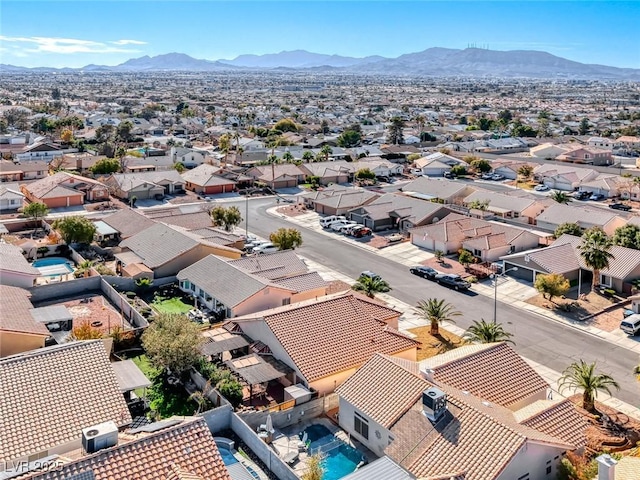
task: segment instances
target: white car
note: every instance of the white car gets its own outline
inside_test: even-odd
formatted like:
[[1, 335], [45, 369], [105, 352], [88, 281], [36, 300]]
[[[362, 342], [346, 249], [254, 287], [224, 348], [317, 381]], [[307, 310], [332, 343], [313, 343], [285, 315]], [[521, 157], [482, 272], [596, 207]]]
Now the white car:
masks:
[[336, 231], [340, 231], [341, 228], [346, 225], [350, 225], [352, 223], [346, 220], [338, 220], [340, 221], [333, 222], [330, 226], [331, 230]]
[[535, 192], [536, 191], [548, 191], [549, 189], [549, 187], [543, 184], [541, 184], [534, 187]]
[[271, 242], [267, 241], [256, 241], [246, 246], [246, 250], [253, 253], [255, 250], [257, 248], [263, 245], [267, 244], [271, 244]]
[[338, 227], [337, 232], [344, 234], [348, 234], [352, 228], [358, 225], [356, 222], [351, 222]]
[[266, 243], [254, 248], [251, 253], [257, 254], [261, 254], [270, 253], [278, 251], [278, 247], [276, 247], [273, 243], [269, 242]]

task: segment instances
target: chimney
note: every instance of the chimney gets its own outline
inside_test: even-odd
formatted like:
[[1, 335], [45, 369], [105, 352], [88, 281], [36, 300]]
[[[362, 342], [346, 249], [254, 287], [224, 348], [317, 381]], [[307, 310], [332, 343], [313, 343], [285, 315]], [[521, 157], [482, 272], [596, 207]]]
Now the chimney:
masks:
[[615, 470], [617, 461], [608, 454], [602, 454], [595, 459], [598, 463], [598, 473], [597, 480], [615, 480]]
[[446, 394], [436, 387], [432, 387], [422, 392], [423, 414], [432, 422], [436, 422], [447, 412], [447, 405]]

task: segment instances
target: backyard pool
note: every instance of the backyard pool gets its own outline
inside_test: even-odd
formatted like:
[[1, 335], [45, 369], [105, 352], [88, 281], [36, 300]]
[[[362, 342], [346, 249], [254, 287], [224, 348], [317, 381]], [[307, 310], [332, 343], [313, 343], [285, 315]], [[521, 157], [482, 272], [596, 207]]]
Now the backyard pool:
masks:
[[49, 277], [55, 276], [66, 275], [73, 272], [74, 270], [69, 261], [69, 260], [63, 257], [49, 257], [34, 261], [32, 266], [40, 271], [41, 275]]
[[357, 467], [364, 459], [361, 453], [356, 449], [336, 437], [326, 426], [319, 424], [313, 424], [308, 427], [301, 433], [301, 437], [306, 432], [309, 443], [309, 452], [312, 454], [318, 451], [322, 452], [325, 457], [323, 464], [325, 472], [322, 480], [337, 480], [355, 471]]
[[222, 457], [223, 461], [224, 464], [228, 466], [238, 462], [234, 455], [229, 449], [219, 446], [218, 445], [218, 449]]

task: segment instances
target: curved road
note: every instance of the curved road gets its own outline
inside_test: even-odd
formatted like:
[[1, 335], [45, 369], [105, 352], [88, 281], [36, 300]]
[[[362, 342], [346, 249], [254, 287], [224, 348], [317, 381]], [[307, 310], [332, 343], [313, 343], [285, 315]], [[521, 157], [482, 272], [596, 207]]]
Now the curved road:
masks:
[[[557, 371], [562, 371], [571, 363], [580, 359], [590, 362], [597, 361], [599, 370], [613, 376], [621, 386], [620, 392], [613, 392], [615, 397], [636, 406], [640, 404], [640, 384], [632, 373], [633, 367], [640, 363], [640, 355], [595, 336], [553, 321], [541, 316], [500, 303], [498, 307], [498, 321], [504, 323], [508, 331], [514, 334], [515, 348], [521, 355]], [[454, 291], [410, 274], [406, 267], [384, 257], [306, 228], [303, 232], [304, 245], [298, 249], [301, 255], [355, 279], [362, 270], [371, 270], [381, 275], [393, 288], [391, 295], [404, 302], [414, 305], [420, 300], [431, 297], [444, 298], [464, 314], [456, 322], [459, 327], [466, 328], [475, 320], [493, 318], [493, 299], [471, 292], [467, 294]], [[249, 207], [249, 231], [267, 239], [270, 233], [280, 227], [291, 227], [292, 224], [283, 219], [266, 214], [266, 210], [276, 204], [274, 198], [257, 198], [246, 202], [243, 200], [224, 204], [238, 206], [244, 217], [247, 203]], [[244, 222], [239, 228], [245, 229]]]

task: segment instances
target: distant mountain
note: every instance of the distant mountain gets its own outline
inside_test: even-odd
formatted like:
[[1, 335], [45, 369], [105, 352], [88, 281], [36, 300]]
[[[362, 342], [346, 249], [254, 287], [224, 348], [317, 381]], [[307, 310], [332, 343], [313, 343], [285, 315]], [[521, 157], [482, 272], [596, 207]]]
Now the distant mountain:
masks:
[[80, 69], [28, 68], [11, 65], [0, 65], [0, 72], [7, 73], [32, 72], [68, 72], [80, 70], [88, 72], [138, 72], [171, 71], [211, 72], [228, 70], [267, 69], [278, 71], [301, 70], [317, 73], [342, 72], [348, 73], [402, 76], [450, 76], [512, 78], [597, 79], [626, 80], [640, 80], [640, 69], [620, 68], [601, 65], [585, 64], [558, 57], [543, 51], [499, 51], [471, 48], [462, 50], [435, 47], [419, 52], [402, 55], [396, 58], [386, 58], [378, 56], [359, 58], [320, 54], [299, 50], [262, 55], [242, 55], [232, 60], [220, 60], [216, 61], [196, 59], [185, 54], [173, 53], [152, 57], [146, 56], [129, 60], [117, 66], [88, 65]]
[[330, 67], [346, 67], [366, 64], [386, 59], [380, 56], [373, 56], [361, 58], [349, 57], [314, 53], [303, 50], [295, 50], [293, 51], [283, 51], [279, 53], [272, 54], [256, 55], [251, 54], [241, 55], [232, 60], [219, 60], [219, 62], [229, 65], [252, 68], [289, 68], [302, 69], [327, 66]]

